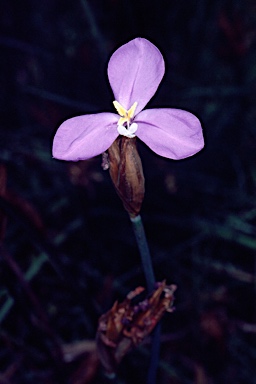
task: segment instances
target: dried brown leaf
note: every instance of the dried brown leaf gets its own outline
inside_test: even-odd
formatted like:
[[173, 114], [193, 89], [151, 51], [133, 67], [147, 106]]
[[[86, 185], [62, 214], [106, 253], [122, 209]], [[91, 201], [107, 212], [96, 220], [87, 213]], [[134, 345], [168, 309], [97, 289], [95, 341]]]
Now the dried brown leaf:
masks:
[[152, 331], [163, 316], [165, 312], [173, 312], [174, 291], [176, 290], [176, 285], [167, 285], [164, 281], [159, 283], [155, 290], [147, 297], [142, 301], [138, 303], [134, 303], [134, 299], [144, 291], [144, 288], [140, 287], [129, 293], [126, 298], [122, 303], [115, 302], [111, 309], [100, 317], [98, 327], [96, 338], [99, 357], [103, 366], [108, 374], [114, 373], [117, 366], [125, 355], [133, 348], [139, 345]]

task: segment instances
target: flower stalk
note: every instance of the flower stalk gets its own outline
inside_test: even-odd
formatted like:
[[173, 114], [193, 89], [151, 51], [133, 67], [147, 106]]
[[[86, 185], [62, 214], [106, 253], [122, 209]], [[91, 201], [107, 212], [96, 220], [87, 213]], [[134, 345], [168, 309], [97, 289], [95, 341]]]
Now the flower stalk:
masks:
[[[139, 214], [144, 197], [144, 175], [141, 160], [136, 147], [136, 138], [130, 138], [123, 136], [119, 136], [110, 147], [108, 150], [108, 164], [110, 175], [116, 190], [124, 206], [130, 217], [141, 258], [142, 266], [146, 282], [148, 294], [152, 293], [156, 287], [155, 276], [148, 244], [146, 237], [142, 220]], [[150, 365], [148, 373], [147, 384], [154, 384], [156, 381], [156, 376], [159, 357], [160, 343], [160, 324], [157, 325], [153, 333]]]
[[147, 289], [149, 293], [150, 292], [153, 291], [155, 284], [155, 277], [150, 253], [147, 240], [145, 234], [143, 223], [140, 215], [139, 215], [135, 217], [130, 217], [139, 250], [143, 269], [147, 285]]
[[[142, 220], [140, 214], [134, 218], [130, 217], [133, 227], [134, 232], [139, 250], [141, 258], [142, 265], [146, 281], [147, 287], [148, 292], [152, 292], [156, 284], [155, 276], [151, 257], [148, 244], [146, 237]], [[150, 364], [147, 377], [147, 384], [156, 384], [156, 378], [158, 362], [159, 361], [160, 345], [161, 325], [159, 322], [153, 332], [152, 343], [150, 359]]]

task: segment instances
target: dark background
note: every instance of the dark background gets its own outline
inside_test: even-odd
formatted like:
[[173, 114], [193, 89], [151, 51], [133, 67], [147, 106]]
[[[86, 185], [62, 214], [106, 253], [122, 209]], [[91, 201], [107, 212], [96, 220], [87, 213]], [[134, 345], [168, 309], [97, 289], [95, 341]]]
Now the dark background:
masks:
[[[109, 0], [79, 1], [69, 0], [19, 1], [0, 1], [0, 206], [1, 210], [0, 223], [2, 244], [0, 263], [0, 383], [86, 384], [106, 382], [96, 358], [90, 347], [95, 335], [98, 317], [109, 308], [116, 299], [123, 300], [128, 291], [145, 283], [140, 266], [140, 260], [129, 219], [111, 183], [108, 171], [102, 171], [100, 156], [85, 162], [73, 163], [57, 161], [51, 155], [52, 138], [61, 122], [75, 115], [103, 111], [114, 111], [112, 105], [113, 98], [106, 74], [107, 63], [110, 56], [119, 46], [136, 37], [146, 37], [160, 49], [165, 58], [166, 73], [157, 93], [147, 107], [173, 107], [189, 110], [201, 119], [204, 130], [205, 148], [194, 157], [177, 162], [158, 157], [142, 143], [138, 143], [146, 180], [146, 192], [142, 214], [158, 280], [177, 284], [175, 312], [164, 317], [158, 384], [256, 384], [256, 304], [255, 300], [256, 278], [255, 252], [256, 248], [256, 88], [256, 6], [253, 0], [147, 0]], [[119, 368], [117, 383], [144, 383], [149, 362], [149, 344], [144, 344], [125, 358]], [[59, 354], [59, 346], [83, 341], [85, 354], [62, 359]]]

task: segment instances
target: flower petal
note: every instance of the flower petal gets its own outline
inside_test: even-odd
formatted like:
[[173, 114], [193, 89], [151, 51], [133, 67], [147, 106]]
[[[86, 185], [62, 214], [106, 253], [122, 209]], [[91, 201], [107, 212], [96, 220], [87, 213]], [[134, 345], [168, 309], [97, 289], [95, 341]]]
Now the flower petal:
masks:
[[138, 114], [145, 106], [155, 93], [164, 74], [164, 62], [161, 52], [150, 42], [143, 38], [137, 38], [122, 46], [114, 52], [109, 61], [108, 68], [108, 73], [109, 81], [113, 91], [115, 99], [128, 111], [134, 103], [138, 102], [135, 114]]
[[65, 121], [58, 129], [54, 138], [53, 145], [53, 157], [63, 160], [73, 161], [84, 160], [100, 154], [107, 150], [118, 136], [117, 128], [117, 124], [119, 117], [118, 115], [110, 113], [99, 113], [97, 114], [85, 115], [72, 118]]
[[189, 112], [177, 109], [149, 109], [141, 112], [134, 120], [138, 125], [136, 135], [155, 152], [161, 156], [177, 160], [188, 157], [193, 155], [202, 149], [204, 145], [204, 141], [203, 137], [201, 124], [197, 117], [190, 113]]

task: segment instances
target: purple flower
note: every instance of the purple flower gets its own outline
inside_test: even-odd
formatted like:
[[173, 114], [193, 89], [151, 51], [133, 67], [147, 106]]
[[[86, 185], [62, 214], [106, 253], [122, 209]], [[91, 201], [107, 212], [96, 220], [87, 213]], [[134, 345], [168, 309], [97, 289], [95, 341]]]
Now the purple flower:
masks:
[[58, 159], [74, 161], [83, 160], [96, 156], [107, 150], [119, 135], [123, 135], [132, 138], [136, 136], [151, 148], [156, 154], [173, 159], [182, 159], [193, 155], [203, 148], [204, 143], [200, 121], [191, 113], [178, 109], [161, 108], [142, 110], [155, 93], [163, 77], [165, 70], [163, 57], [158, 49], [150, 42], [143, 38], [136, 38], [116, 50], [111, 57], [108, 66], [108, 77], [115, 99], [113, 103], [118, 113], [101, 113], [78, 116], [67, 120], [60, 126], [56, 133], [53, 144], [53, 156]]

